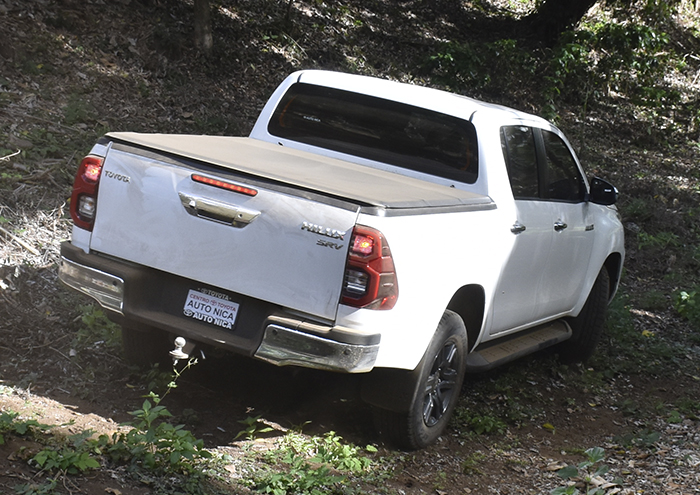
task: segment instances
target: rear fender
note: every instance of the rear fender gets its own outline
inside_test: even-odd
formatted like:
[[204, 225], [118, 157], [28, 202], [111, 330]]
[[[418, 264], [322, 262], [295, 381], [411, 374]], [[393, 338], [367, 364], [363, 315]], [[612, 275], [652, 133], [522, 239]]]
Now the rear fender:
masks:
[[466, 327], [469, 347], [470, 352], [478, 341], [483, 325], [485, 309], [485, 290], [479, 285], [468, 285], [459, 289], [452, 298], [447, 308], [456, 313], [461, 317]]

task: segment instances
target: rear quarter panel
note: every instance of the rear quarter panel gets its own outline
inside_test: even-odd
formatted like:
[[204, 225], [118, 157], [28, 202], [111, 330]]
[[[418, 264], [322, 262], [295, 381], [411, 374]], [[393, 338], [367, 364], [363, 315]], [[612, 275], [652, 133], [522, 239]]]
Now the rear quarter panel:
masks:
[[487, 295], [487, 306], [496, 284], [502, 260], [507, 257], [513, 239], [507, 229], [493, 228], [503, 224], [502, 213], [498, 208], [493, 210], [391, 217], [379, 217], [361, 214], [358, 223], [377, 228], [385, 235], [391, 249], [398, 279], [399, 297], [395, 307], [388, 311], [377, 311], [340, 306], [337, 323], [360, 331], [372, 328], [381, 331], [381, 344], [376, 366], [409, 369], [415, 368], [432, 338], [441, 317], [450, 300], [460, 287], [468, 283], [482, 285]]

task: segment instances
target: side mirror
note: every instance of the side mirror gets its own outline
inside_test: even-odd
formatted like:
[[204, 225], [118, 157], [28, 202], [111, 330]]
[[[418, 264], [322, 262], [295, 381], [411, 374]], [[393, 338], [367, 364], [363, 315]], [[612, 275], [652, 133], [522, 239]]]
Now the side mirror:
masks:
[[613, 185], [606, 181], [597, 177], [595, 177], [591, 180], [590, 187], [589, 201], [596, 204], [607, 206], [615, 204], [618, 198], [618, 190]]

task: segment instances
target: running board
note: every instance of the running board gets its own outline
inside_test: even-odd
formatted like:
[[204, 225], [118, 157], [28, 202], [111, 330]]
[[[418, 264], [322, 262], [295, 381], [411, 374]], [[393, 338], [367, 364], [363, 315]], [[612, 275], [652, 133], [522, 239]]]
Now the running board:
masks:
[[571, 328], [564, 320], [557, 320], [533, 329], [523, 334], [522, 332], [480, 345], [471, 353], [467, 357], [467, 372], [473, 372], [485, 371], [569, 339], [572, 333]]

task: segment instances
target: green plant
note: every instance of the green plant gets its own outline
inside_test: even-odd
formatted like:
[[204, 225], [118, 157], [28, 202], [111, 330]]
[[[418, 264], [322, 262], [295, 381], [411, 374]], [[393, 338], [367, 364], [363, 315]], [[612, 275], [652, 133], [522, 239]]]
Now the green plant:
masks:
[[73, 93], [69, 97], [68, 102], [63, 109], [63, 113], [65, 122], [69, 126], [86, 122], [86, 121], [91, 120], [94, 113], [94, 109], [86, 100], [85, 96], [83, 95]]
[[173, 415], [162, 406], [157, 405], [160, 399], [154, 394], [150, 396], [153, 401], [145, 400], [141, 408], [130, 413], [136, 418], [132, 429], [126, 433], [115, 433], [112, 437], [112, 443], [106, 446], [106, 450], [114, 460], [142, 466], [147, 469], [168, 473], [191, 474], [196, 472], [196, 460], [211, 458], [211, 454], [204, 449], [203, 441], [196, 439], [190, 431], [184, 429], [183, 425], [172, 425], [165, 420]]
[[[343, 443], [341, 437], [330, 431], [321, 438], [317, 437], [313, 437], [311, 441], [311, 448], [315, 450], [316, 454], [313, 458], [314, 461], [328, 464], [339, 470], [354, 472], [359, 472], [368, 469], [371, 465], [372, 461], [367, 457], [360, 455], [361, 449], [351, 444]], [[367, 445], [364, 450], [374, 453], [378, 450], [373, 446]]]
[[[163, 399], [151, 391], [140, 409], [130, 412], [135, 419], [128, 425], [132, 428], [127, 431], [121, 430], [110, 437], [102, 435], [95, 439], [93, 431], [89, 430], [66, 437], [56, 435], [48, 438], [40, 437], [35, 439], [45, 446], [28, 461], [45, 472], [72, 475], [99, 468], [105, 459], [150, 471], [142, 476], [166, 476], [168, 480], [176, 480], [181, 493], [203, 493], [201, 483], [210, 475], [205, 473], [209, 469], [215, 470], [218, 466], [212, 462], [205, 462], [213, 456], [204, 449], [202, 440], [197, 439], [181, 425], [172, 425], [167, 421], [173, 416], [160, 403]], [[52, 427], [33, 420], [20, 420], [17, 413], [6, 411], [0, 414], [0, 444], [4, 443], [6, 434], [21, 436], [31, 435], [48, 430]], [[35, 482], [15, 487], [17, 493], [32, 495], [49, 495], [54, 493], [55, 486], [50, 479], [48, 483], [40, 484]], [[177, 386], [176, 381], [186, 369], [197, 363], [193, 358], [181, 371], [174, 369], [171, 383], [163, 397]]]
[[142, 466], [148, 469], [165, 473], [195, 475], [198, 461], [211, 458], [211, 454], [205, 448], [202, 440], [197, 438], [189, 431], [184, 429], [184, 425], [172, 425], [167, 420], [173, 416], [160, 402], [172, 389], [177, 387], [177, 381], [184, 371], [197, 363], [197, 359], [190, 359], [182, 370], [173, 369], [173, 379], [168, 385], [168, 389], [161, 397], [152, 391], [148, 394], [140, 409], [130, 412], [135, 419], [130, 425], [134, 427], [126, 433], [118, 432], [112, 435], [111, 441], [103, 435], [101, 439], [101, 445], [113, 460]]
[[245, 436], [246, 440], [252, 441], [261, 434], [273, 431], [274, 429], [265, 424], [261, 419], [260, 421], [261, 415], [250, 417], [250, 416], [243, 420], [237, 421], [246, 427], [236, 435], [235, 439]]
[[558, 487], [550, 492], [553, 495], [575, 495], [582, 492], [578, 489], [583, 487], [583, 493], [587, 495], [605, 495], [605, 489], [600, 488], [602, 480], [609, 487], [622, 484], [620, 480], [615, 480], [606, 482], [601, 477], [609, 472], [609, 467], [601, 462], [605, 459], [604, 449], [598, 447], [588, 449], [584, 453], [587, 459], [576, 465], [569, 465], [559, 470], [557, 473], [561, 478], [571, 482], [565, 486]]
[[39, 467], [50, 472], [55, 472], [59, 471], [71, 474], [77, 474], [92, 469], [100, 468], [100, 464], [93, 456], [102, 452], [97, 448], [98, 442], [89, 438], [93, 435], [92, 431], [88, 430], [61, 440], [54, 438], [59, 444], [55, 447], [50, 446], [37, 453], [32, 459]]
[[276, 449], [265, 454], [265, 460], [276, 466], [282, 466], [282, 469], [259, 471], [253, 478], [253, 483], [258, 491], [280, 495], [293, 493], [315, 495], [330, 492], [332, 486], [345, 482], [348, 474], [366, 473], [372, 466], [372, 460], [364, 455], [363, 452], [376, 453], [377, 449], [369, 444], [364, 450], [353, 445], [342, 442], [342, 438], [331, 431], [320, 437], [307, 437], [298, 432], [290, 431], [279, 442]]
[[592, 364], [604, 372], [605, 377], [612, 376], [617, 373], [653, 373], [661, 375], [668, 375], [679, 367], [684, 367], [689, 364], [687, 358], [688, 347], [684, 339], [689, 337], [683, 335], [678, 338], [668, 338], [668, 334], [659, 335], [647, 329], [640, 330], [634, 326], [633, 310], [638, 306], [623, 289], [610, 304], [606, 324], [608, 338], [603, 340], [598, 351], [592, 358]]
[[423, 65], [423, 69], [434, 79], [456, 91], [480, 89], [487, 89], [496, 93], [508, 91], [511, 83], [534, 75], [538, 66], [535, 56], [531, 52], [520, 47], [515, 39], [503, 39], [492, 42], [462, 42], [452, 41], [440, 44], [437, 52], [429, 56]]
[[471, 454], [462, 462], [461, 467], [463, 473], [467, 475], [475, 475], [483, 474], [478, 466], [483, 462], [486, 457], [482, 452], [477, 451]]
[[676, 234], [668, 232], [660, 232], [654, 235], [641, 231], [637, 234], [638, 246], [640, 250], [648, 247], [655, 248], [665, 249], [669, 247], [677, 247], [680, 245], [679, 236]]
[[498, 418], [489, 414], [484, 415], [475, 415], [467, 418], [466, 423], [477, 435], [487, 434], [501, 434], [505, 431], [506, 427], [505, 423]]
[[22, 178], [22, 175], [16, 172], [0, 172], [0, 180], [5, 181], [15, 181]]
[[612, 94], [624, 96], [641, 107], [658, 108], [662, 105], [680, 101], [679, 91], [669, 89], [664, 80], [666, 72], [683, 65], [683, 56], [669, 49], [670, 41], [669, 36], [645, 22], [619, 22], [610, 20], [596, 23], [584, 23], [580, 28], [564, 33], [546, 59], [545, 85], [543, 85], [544, 115], [549, 118], [556, 118], [558, 107], [562, 100], [581, 104], [584, 115], [589, 102]]
[[[281, 441], [276, 452], [272, 452], [273, 457], [282, 452], [290, 451], [299, 454], [305, 454], [311, 462], [327, 464], [338, 470], [356, 472], [368, 469], [373, 461], [362, 454], [362, 449], [356, 446], [342, 442], [342, 437], [331, 431], [321, 437], [315, 436], [309, 438], [298, 432], [289, 431]], [[369, 445], [363, 450], [370, 453], [377, 452], [376, 446]]]
[[641, 411], [639, 404], [635, 401], [630, 399], [625, 399], [618, 407], [623, 414], [628, 417], [633, 416], [638, 416]]
[[626, 448], [637, 447], [635, 448], [652, 449], [661, 437], [661, 433], [653, 430], [646, 429], [633, 433], [624, 435], [614, 438], [615, 442]]
[[92, 304], [86, 304], [78, 306], [78, 310], [81, 314], [80, 319], [82, 325], [75, 334], [73, 345], [78, 348], [82, 348], [90, 346], [104, 346], [110, 349], [121, 349], [121, 335], [119, 326], [108, 319], [105, 313], [99, 306]]
[[[96, 448], [96, 441], [91, 439], [93, 431], [86, 431], [66, 438], [60, 437], [54, 437], [49, 440], [49, 445], [33, 456], [31, 461], [44, 470], [51, 472], [61, 471], [69, 474], [73, 474], [100, 467], [99, 462], [92, 456], [100, 453]], [[41, 432], [45, 432], [51, 429], [50, 425], [42, 424], [34, 420], [18, 420], [18, 413], [7, 411], [0, 413], [0, 445], [5, 443], [4, 433], [9, 433], [18, 436], [32, 435]], [[24, 493], [30, 493], [36, 485], [31, 484], [23, 487]], [[34, 493], [43, 493], [39, 490]]]
[[49, 479], [44, 483], [40, 483], [32, 482], [14, 486], [15, 495], [55, 495], [58, 484], [55, 479]]
[[290, 451], [280, 461], [287, 465], [287, 469], [282, 471], [267, 472], [253, 480], [255, 488], [259, 492], [277, 495], [295, 494], [300, 495], [326, 495], [332, 486], [345, 480], [344, 476], [333, 474], [328, 466], [324, 465], [313, 467], [309, 461], [303, 457]]
[[589, 81], [591, 77], [588, 73], [589, 69], [588, 60], [588, 50], [585, 45], [585, 41], [579, 39], [572, 33], [567, 33], [574, 39], [562, 41], [552, 52], [547, 69], [548, 74], [544, 78], [546, 82], [543, 92], [544, 104], [543, 111], [544, 117], [555, 120], [557, 116], [557, 104], [564, 91], [568, 89], [568, 84], [571, 79], [576, 79], [580, 81]]
[[150, 367], [148, 371], [145, 374], [144, 380], [146, 383], [147, 390], [153, 391], [157, 394], [166, 393], [172, 388], [174, 388], [174, 384], [172, 371], [167, 371], [160, 369], [160, 365], [157, 363]]
[[8, 433], [20, 436], [24, 436], [39, 431], [45, 431], [51, 428], [51, 426], [37, 422], [36, 420], [18, 420], [19, 414], [12, 411], [3, 411], [0, 415], [0, 445], [4, 445], [5, 441], [3, 434]]
[[696, 326], [700, 325], [700, 296], [698, 296], [698, 289], [694, 289], [690, 291], [681, 291], [677, 294], [674, 307], [678, 313]]
[[624, 207], [625, 218], [635, 222], [646, 222], [653, 218], [656, 210], [654, 202], [647, 198], [632, 198]]
[[435, 475], [435, 480], [433, 484], [433, 487], [436, 492], [442, 492], [445, 488], [445, 484], [447, 480], [447, 474], [444, 470], [439, 470]]
[[683, 417], [679, 411], [675, 410], [674, 410], [669, 413], [669, 414], [667, 418], [668, 423], [671, 424], [679, 424], [683, 421]]
[[675, 405], [679, 412], [683, 414], [690, 419], [697, 420], [700, 413], [700, 401], [695, 400], [688, 397], [682, 397], [676, 401]]

